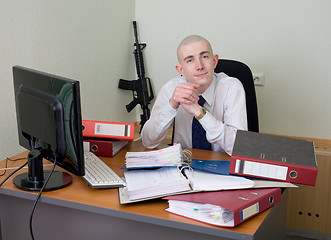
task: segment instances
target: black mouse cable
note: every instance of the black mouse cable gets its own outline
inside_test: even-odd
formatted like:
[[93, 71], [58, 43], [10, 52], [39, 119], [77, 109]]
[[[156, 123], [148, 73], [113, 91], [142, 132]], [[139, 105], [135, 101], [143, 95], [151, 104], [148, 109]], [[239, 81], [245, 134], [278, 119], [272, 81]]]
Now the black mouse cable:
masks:
[[[0, 187], [14, 174], [18, 171], [24, 167], [28, 164], [28, 160], [27, 162], [22, 165], [22, 166], [18, 168], [10, 174], [0, 183]], [[7, 167], [7, 161], [6, 163], [6, 169]], [[1, 174], [3, 175], [0, 175], [1, 176], [2, 176], [6, 173]], [[4, 171], [6, 172], [6, 170]]]
[[8, 163], [8, 161], [14, 161], [12, 162], [26, 159], [28, 158], [26, 157], [14, 159], [12, 159], [8, 157], [7, 156], [5, 164], [5, 168], [1, 169], [5, 171], [4, 172], [0, 174], [0, 177], [5, 175], [7, 171], [8, 167], [7, 169]]
[[34, 212], [38, 202], [44, 189], [53, 173], [56, 165], [57, 159], [55, 158], [53, 166], [48, 177], [44, 183], [35, 201], [34, 202], [30, 216], [30, 223], [29, 221], [30, 233], [31, 239], [34, 240], [34, 237], [32, 225]]

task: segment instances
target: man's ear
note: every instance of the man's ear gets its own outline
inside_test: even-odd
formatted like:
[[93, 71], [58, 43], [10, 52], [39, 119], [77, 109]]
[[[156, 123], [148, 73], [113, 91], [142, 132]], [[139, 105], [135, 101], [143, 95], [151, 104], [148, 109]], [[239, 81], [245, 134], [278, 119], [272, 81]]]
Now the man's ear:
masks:
[[183, 69], [181, 65], [176, 65], [176, 66], [177, 73], [178, 71], [180, 75], [183, 76], [184, 76]]
[[219, 58], [218, 54], [215, 54], [213, 57], [214, 65], [214, 69], [215, 69], [218, 63]]

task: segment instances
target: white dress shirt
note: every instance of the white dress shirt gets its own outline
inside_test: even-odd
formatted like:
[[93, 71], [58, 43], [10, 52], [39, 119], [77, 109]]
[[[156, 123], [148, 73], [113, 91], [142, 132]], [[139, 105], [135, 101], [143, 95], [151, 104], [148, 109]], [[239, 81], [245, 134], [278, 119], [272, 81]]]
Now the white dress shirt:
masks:
[[[247, 130], [247, 122], [246, 107], [245, 92], [241, 83], [238, 79], [230, 77], [223, 73], [215, 73], [211, 84], [202, 95], [206, 101], [204, 107], [207, 111], [206, 115], [198, 121], [206, 131], [206, 138], [212, 145], [212, 151], [224, 151], [231, 155], [237, 130]], [[184, 147], [192, 148], [192, 122], [193, 116], [185, 111], [180, 105], [178, 109], [172, 108], [169, 102], [178, 83], [188, 83], [186, 77], [176, 77], [165, 84], [161, 89], [156, 100], [151, 113], [150, 119], [145, 123], [141, 133], [143, 143], [146, 148], [154, 148], [160, 145], [165, 137], [170, 127], [172, 127], [175, 118], [175, 123], [174, 142], [180, 143]]]

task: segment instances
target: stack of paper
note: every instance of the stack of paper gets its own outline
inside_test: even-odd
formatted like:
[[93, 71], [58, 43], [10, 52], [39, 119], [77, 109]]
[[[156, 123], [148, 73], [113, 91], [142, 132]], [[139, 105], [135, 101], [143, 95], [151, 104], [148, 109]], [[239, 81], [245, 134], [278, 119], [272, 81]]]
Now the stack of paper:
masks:
[[137, 152], [127, 152], [126, 155], [126, 168], [138, 168], [155, 167], [172, 166], [176, 166], [181, 165], [182, 161], [182, 149], [180, 144], [178, 144], [162, 149], [153, 151]]
[[127, 192], [130, 200], [134, 200], [144, 198], [169, 194], [185, 191], [191, 190], [189, 183], [189, 180], [185, 178], [177, 168], [171, 167], [167, 167], [154, 170], [133, 170], [124, 172], [126, 180], [127, 186]]
[[169, 200], [169, 207], [166, 211], [174, 213], [181, 215], [204, 222], [215, 225], [222, 226], [234, 226], [233, 212], [220, 206], [210, 204], [190, 202], [185, 201]]
[[189, 180], [191, 185], [192, 189], [196, 191], [215, 191], [219, 190], [238, 189], [253, 188], [255, 183], [251, 180], [242, 177], [226, 175], [222, 175], [199, 170], [193, 170], [185, 169], [185, 174]]
[[273, 206], [281, 201], [281, 188], [266, 188], [264, 189], [254, 189], [232, 190], [225, 191], [205, 192], [186, 194], [166, 197], [162, 199], [169, 200], [169, 208], [165, 209], [166, 211], [187, 217], [193, 219], [215, 225], [227, 227], [233, 227], [247, 220], [261, 212]]

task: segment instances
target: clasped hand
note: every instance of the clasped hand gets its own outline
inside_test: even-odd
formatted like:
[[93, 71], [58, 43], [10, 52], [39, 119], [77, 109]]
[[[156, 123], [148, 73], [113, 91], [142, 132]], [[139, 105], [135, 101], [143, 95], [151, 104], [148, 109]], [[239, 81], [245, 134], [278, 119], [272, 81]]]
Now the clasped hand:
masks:
[[181, 105], [184, 110], [191, 114], [195, 116], [199, 115], [201, 110], [201, 106], [198, 104], [199, 96], [198, 89], [200, 86], [199, 84], [187, 83], [181, 83], [177, 85], [169, 102], [171, 106], [175, 109], [176, 109]]

